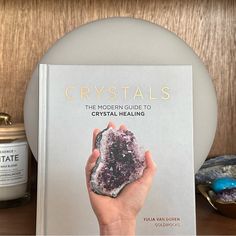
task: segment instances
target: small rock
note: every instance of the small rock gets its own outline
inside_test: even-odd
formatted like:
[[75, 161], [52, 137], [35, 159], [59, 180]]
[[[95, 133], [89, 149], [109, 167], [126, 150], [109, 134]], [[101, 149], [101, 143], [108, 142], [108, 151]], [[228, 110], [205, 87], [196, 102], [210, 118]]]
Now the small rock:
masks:
[[225, 177], [223, 178], [221, 178], [215, 179], [211, 185], [212, 190], [216, 193], [217, 193], [223, 190], [236, 188], [236, 180], [235, 178]]
[[223, 190], [217, 193], [216, 192], [215, 199], [218, 200], [229, 203], [230, 202], [236, 202], [236, 188], [232, 188], [234, 189], [229, 189]]

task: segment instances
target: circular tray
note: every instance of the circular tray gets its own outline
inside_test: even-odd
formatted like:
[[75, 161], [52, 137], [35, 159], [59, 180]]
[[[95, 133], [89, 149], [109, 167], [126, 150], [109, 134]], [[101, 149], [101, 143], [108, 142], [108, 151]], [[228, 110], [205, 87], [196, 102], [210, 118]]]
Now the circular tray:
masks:
[[[50, 64], [109, 64], [172, 65], [192, 65], [193, 70], [194, 108], [194, 150], [195, 172], [201, 165], [207, 156], [213, 141], [216, 129], [217, 119], [217, 105], [215, 91], [211, 80], [205, 67], [201, 61], [191, 48], [182, 40], [173, 33], [155, 24], [142, 20], [127, 18], [107, 18], [109, 19], [100, 20], [84, 25], [67, 34], [55, 43], [42, 58], [39, 63]], [[24, 110], [24, 118], [27, 137], [34, 156], [37, 158], [38, 115], [38, 72], [36, 68], [29, 83], [25, 97]]]

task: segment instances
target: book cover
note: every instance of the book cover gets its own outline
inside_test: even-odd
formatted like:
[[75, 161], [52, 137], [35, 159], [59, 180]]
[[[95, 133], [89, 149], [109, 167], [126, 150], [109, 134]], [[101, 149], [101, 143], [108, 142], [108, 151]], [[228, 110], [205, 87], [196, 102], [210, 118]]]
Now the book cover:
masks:
[[44, 65], [39, 66], [39, 127], [38, 150], [38, 188], [37, 211], [37, 234], [78, 235], [97, 235], [104, 230], [103, 226], [119, 221], [122, 233], [135, 231], [137, 235], [192, 235], [196, 234], [195, 215], [195, 202], [193, 156], [193, 105], [192, 82], [192, 67], [188, 65]]

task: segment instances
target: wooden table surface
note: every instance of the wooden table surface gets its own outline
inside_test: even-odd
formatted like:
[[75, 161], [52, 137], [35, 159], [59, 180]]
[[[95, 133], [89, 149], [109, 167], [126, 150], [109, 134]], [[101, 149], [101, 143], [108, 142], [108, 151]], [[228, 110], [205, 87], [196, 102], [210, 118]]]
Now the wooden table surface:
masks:
[[196, 213], [197, 215], [197, 231], [198, 235], [236, 235], [236, 219], [229, 218], [221, 215], [213, 209], [205, 199], [201, 195], [197, 195], [196, 201], [197, 209]]
[[[34, 235], [35, 233], [36, 204], [36, 198], [34, 193], [31, 202], [21, 207], [6, 209], [0, 209], [0, 235], [13, 235], [11, 234], [17, 235], [21, 234], [22, 235]], [[197, 194], [197, 229], [198, 235], [236, 235], [236, 219], [233, 219], [222, 216], [212, 209], [203, 197]]]
[[13, 208], [4, 209], [0, 209], [0, 235], [35, 235], [36, 221], [36, 193], [32, 194], [32, 199], [26, 204], [22, 206]]

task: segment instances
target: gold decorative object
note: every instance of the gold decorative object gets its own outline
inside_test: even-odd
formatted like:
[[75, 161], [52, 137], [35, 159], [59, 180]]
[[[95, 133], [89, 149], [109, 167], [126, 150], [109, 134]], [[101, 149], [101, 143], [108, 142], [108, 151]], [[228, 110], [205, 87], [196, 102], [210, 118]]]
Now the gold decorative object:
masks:
[[197, 188], [200, 192], [207, 200], [214, 209], [218, 211], [223, 215], [228, 216], [226, 217], [236, 218], [236, 202], [224, 202], [213, 198], [214, 193], [211, 189], [209, 185], [198, 185]]
[[23, 123], [13, 124], [11, 120], [11, 116], [6, 113], [0, 112], [0, 208], [14, 207], [22, 204], [26, 202], [30, 199], [28, 179], [28, 174], [29, 151], [28, 144], [26, 140], [25, 130]]

